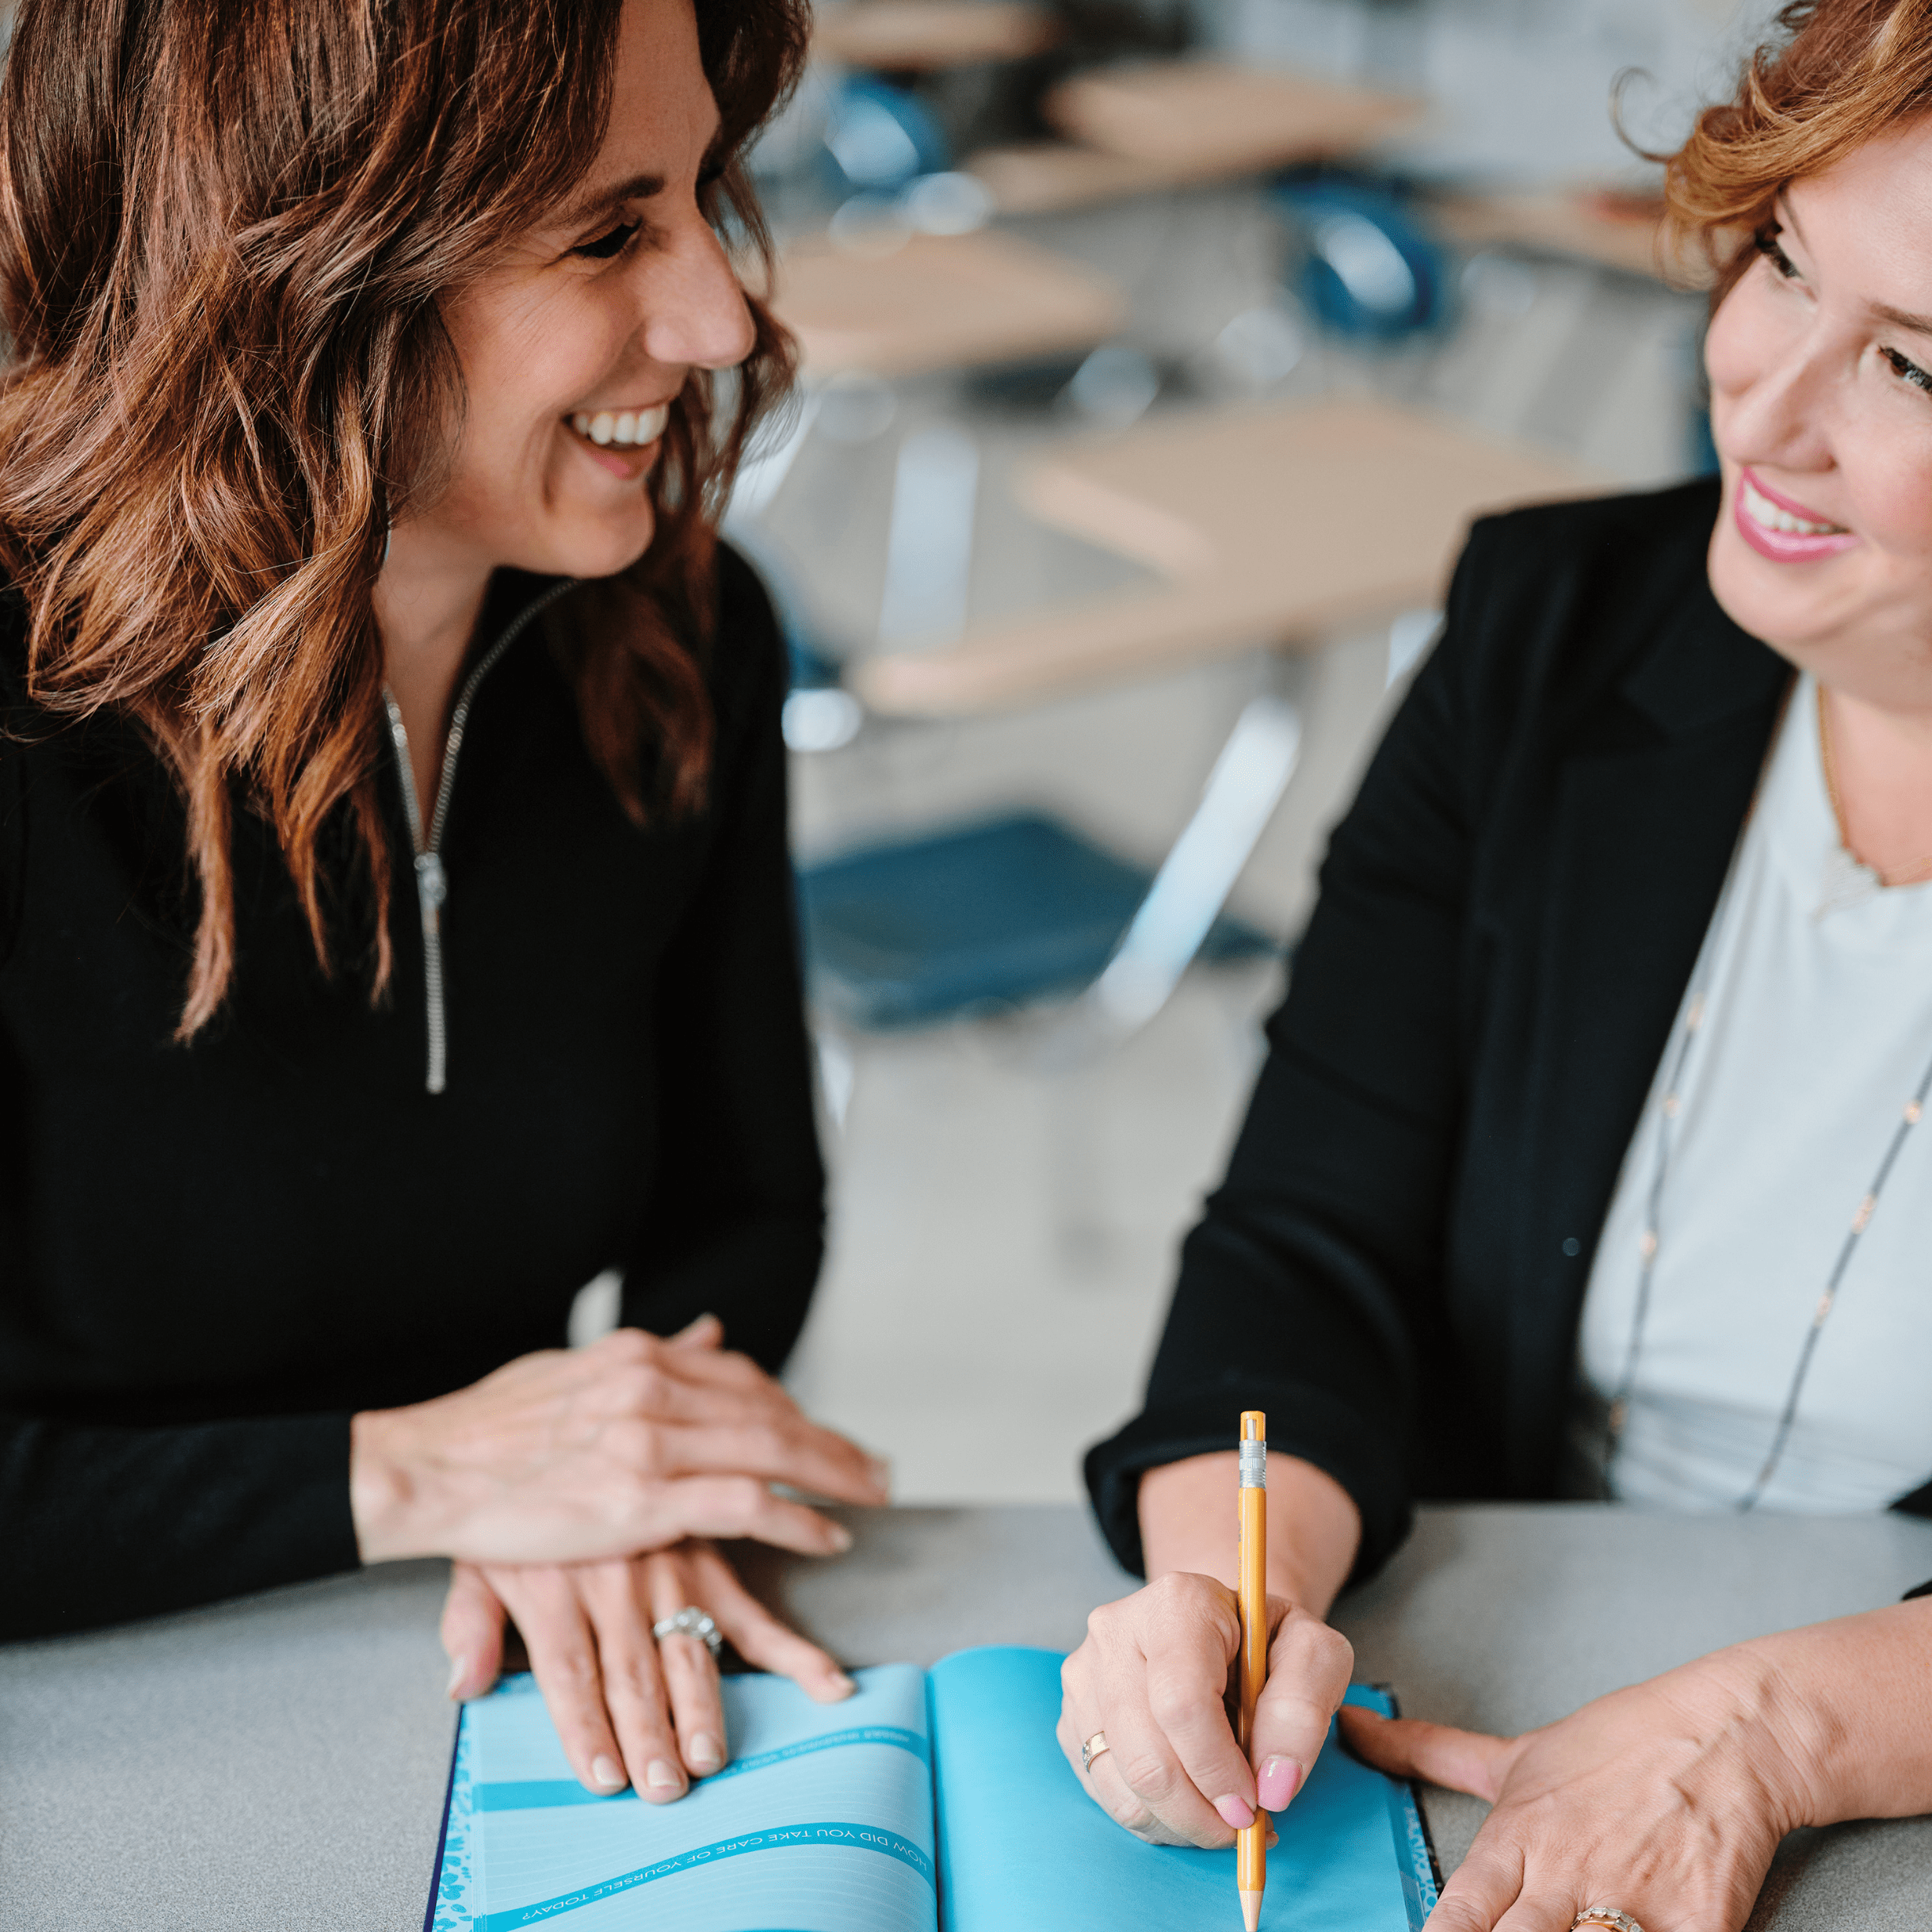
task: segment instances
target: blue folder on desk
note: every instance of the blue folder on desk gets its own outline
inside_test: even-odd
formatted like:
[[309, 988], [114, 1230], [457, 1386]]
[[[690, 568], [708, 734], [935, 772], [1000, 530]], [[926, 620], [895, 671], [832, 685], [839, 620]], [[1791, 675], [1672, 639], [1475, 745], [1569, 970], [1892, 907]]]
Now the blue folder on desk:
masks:
[[[955, 1654], [926, 1672], [903, 1664], [861, 1670], [851, 1700], [819, 1707], [785, 1679], [727, 1677], [723, 1687], [734, 1761], [673, 1805], [647, 1806], [630, 1793], [597, 1798], [577, 1784], [531, 1678], [514, 1677], [462, 1712], [426, 1932], [510, 1932], [549, 1925], [590, 1932], [1009, 1932], [1038, 1926], [1055, 1932], [1179, 1932], [1239, 1923], [1232, 1853], [1147, 1846], [1128, 1835], [1085, 1796], [1056, 1743], [1060, 1656], [1037, 1650], [994, 1647]], [[1436, 1899], [1432, 1855], [1410, 1788], [1351, 1760], [1331, 1736], [1304, 1789], [1277, 1819], [1262, 1925], [1275, 1932], [1416, 1932]], [[1357, 1686], [1349, 1701], [1389, 1711], [1386, 1693]]]

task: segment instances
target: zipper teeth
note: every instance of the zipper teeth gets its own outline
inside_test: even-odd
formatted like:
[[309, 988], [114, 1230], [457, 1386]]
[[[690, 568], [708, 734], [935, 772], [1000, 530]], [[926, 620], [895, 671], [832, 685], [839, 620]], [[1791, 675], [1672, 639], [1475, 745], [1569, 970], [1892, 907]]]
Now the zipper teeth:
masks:
[[562, 579], [522, 611], [480, 659], [463, 685], [445, 743], [440, 780], [426, 836], [413, 774], [407, 731], [399, 706], [386, 684], [382, 691], [396, 756], [414, 860], [414, 868], [422, 928], [427, 1046], [425, 1090], [433, 1095], [445, 1090], [447, 1063], [446, 1009], [439, 912], [447, 891], [438, 853], [453, 786], [455, 771], [472, 704], [482, 681], [533, 620], [559, 598], [578, 586], [578, 579]]
[[[484, 678], [535, 618], [565, 594], [578, 586], [578, 579], [562, 579], [521, 612], [482, 658], [465, 681], [452, 714], [445, 746], [441, 777], [429, 830], [426, 850], [434, 853], [438, 848], [448, 814], [456, 766], [472, 701]], [[412, 826], [413, 836], [421, 837], [419, 829]]]

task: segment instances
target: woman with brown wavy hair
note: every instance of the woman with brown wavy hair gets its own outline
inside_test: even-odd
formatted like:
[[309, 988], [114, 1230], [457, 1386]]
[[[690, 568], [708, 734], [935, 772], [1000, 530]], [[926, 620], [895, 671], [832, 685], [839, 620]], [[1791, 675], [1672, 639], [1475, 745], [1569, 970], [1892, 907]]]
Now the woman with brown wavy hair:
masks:
[[[74, 1628], [402, 1556], [456, 1559], [444, 1629], [456, 1695], [493, 1680], [513, 1617], [581, 1777], [663, 1800], [724, 1762], [715, 1638], [829, 1699], [851, 1689], [833, 1661], [759, 1609], [705, 1537], [736, 1535], [825, 1553], [847, 1533], [772, 1482], [860, 1503], [882, 1499], [881, 1470], [850, 1442], [804, 1419], [771, 1376], [799, 1331], [820, 1254], [822, 1211], [785, 843], [781, 643], [757, 582], [714, 538], [715, 518], [751, 425], [789, 376], [785, 338], [739, 285], [720, 235], [761, 235], [738, 157], [796, 73], [805, 27], [796, 0], [25, 0], [0, 90], [0, 288], [13, 352], [0, 402], [0, 1636]], [[588, 1350], [559, 1347], [574, 1290], [610, 1266], [624, 1269], [623, 1328]]]
[[[1705, 351], [1719, 476], [1655, 494], [1530, 510], [1479, 525], [1454, 579], [1445, 624], [1331, 843], [1315, 913], [1228, 1178], [1191, 1236], [1142, 1415], [1088, 1458], [1096, 1506], [1116, 1550], [1149, 1586], [1098, 1612], [1065, 1671], [1061, 1743], [1094, 1797], [1144, 1836], [1212, 1846], [1294, 1799], [1349, 1680], [1350, 1647], [1324, 1621], [1342, 1584], [1373, 1571], [1407, 1532], [1415, 1499], [1604, 1496], [1681, 1510], [1932, 1510], [1932, 0], [1802, 0], [1667, 169], [1676, 220], [1708, 242], [1718, 274]], [[1514, 1739], [1342, 1711], [1350, 1744], [1376, 1765], [1478, 1794], [1494, 1807], [1430, 1922], [1435, 1932], [1737, 1932], [1783, 1834], [1797, 1826], [1932, 1811], [1932, 1584], [1906, 1601], [1716, 1651]], [[1273, 1670], [1245, 1757], [1226, 1715], [1236, 1640], [1230, 1438], [1243, 1408], [1267, 1410], [1272, 1441]]]

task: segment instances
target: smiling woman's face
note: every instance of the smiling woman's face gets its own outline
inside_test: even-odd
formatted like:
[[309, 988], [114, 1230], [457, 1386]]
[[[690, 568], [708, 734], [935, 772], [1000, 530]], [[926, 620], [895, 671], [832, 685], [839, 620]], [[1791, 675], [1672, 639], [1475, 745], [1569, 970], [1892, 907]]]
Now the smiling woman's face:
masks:
[[724, 368], [741, 362], [753, 348], [754, 326], [733, 269], [697, 204], [697, 183], [717, 127], [716, 110], [701, 67], [690, 0], [628, 0], [623, 15], [609, 130], [579, 193], [525, 235], [444, 312], [464, 375], [468, 403], [445, 491], [414, 518], [412, 534], [447, 563], [597, 578], [627, 567], [649, 546], [655, 525], [647, 485], [668, 406], [693, 368]]
[[1713, 436], [1721, 460], [1724, 498], [1709, 555], [1712, 585], [1720, 603], [1742, 626], [1840, 689], [1889, 709], [1932, 711], [1932, 120], [1865, 145], [1828, 171], [1793, 183], [1779, 199], [1775, 223], [1760, 235], [1758, 258], [1717, 310], [1707, 341]]

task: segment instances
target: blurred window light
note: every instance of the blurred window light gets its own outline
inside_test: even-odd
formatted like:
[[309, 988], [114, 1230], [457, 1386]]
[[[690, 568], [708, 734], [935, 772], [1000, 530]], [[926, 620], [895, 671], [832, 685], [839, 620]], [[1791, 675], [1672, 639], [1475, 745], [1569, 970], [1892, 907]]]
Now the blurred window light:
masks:
[[1464, 267], [1460, 280], [1461, 295], [1470, 308], [1479, 314], [1502, 319], [1519, 319], [1533, 307], [1538, 294], [1538, 278], [1535, 269], [1526, 263], [1497, 253], [1485, 251], [1474, 254]]
[[904, 246], [913, 232], [896, 196], [868, 193], [851, 196], [834, 212], [827, 227], [834, 244], [850, 254], [876, 258], [892, 254]]
[[834, 93], [820, 70], [809, 67], [788, 102], [760, 128], [746, 157], [748, 170], [763, 181], [800, 174], [820, 163], [833, 109]]
[[979, 472], [979, 450], [972, 436], [956, 426], [940, 424], [914, 431], [900, 447], [896, 468], [878, 630], [882, 643], [941, 643], [957, 635], [965, 623]]
[[1109, 344], [1096, 349], [1084, 359], [1066, 387], [1066, 401], [1080, 414], [1109, 427], [1124, 428], [1138, 419], [1155, 400], [1161, 386], [1159, 374], [1150, 358], [1141, 351], [1123, 344]]
[[993, 198], [986, 185], [971, 174], [953, 170], [920, 175], [903, 190], [899, 203], [909, 225], [922, 234], [953, 235], [972, 232], [986, 225], [994, 211]]
[[1266, 306], [1250, 309], [1234, 317], [1219, 334], [1214, 343], [1214, 356], [1224, 369], [1248, 387], [1262, 390], [1285, 379], [1300, 362], [1306, 351], [1306, 336], [1296, 318], [1282, 307]]
[[1405, 315], [1417, 307], [1419, 293], [1414, 273], [1401, 251], [1380, 227], [1362, 214], [1345, 210], [1326, 216], [1315, 226], [1313, 239], [1316, 253], [1327, 263], [1354, 300], [1373, 315], [1391, 318]]
[[811, 433], [820, 406], [821, 391], [808, 388], [793, 391], [796, 400], [766, 417], [754, 432], [751, 444], [735, 477], [725, 521], [739, 533], [769, 505]]
[[819, 433], [838, 444], [855, 445], [872, 441], [889, 429], [897, 413], [897, 397], [891, 385], [876, 376], [864, 371], [846, 371], [830, 379], [816, 392]]
[[785, 744], [793, 752], [809, 754], [835, 750], [850, 743], [858, 734], [863, 719], [862, 707], [848, 692], [834, 687], [799, 689], [788, 693], [783, 705], [781, 724]]

